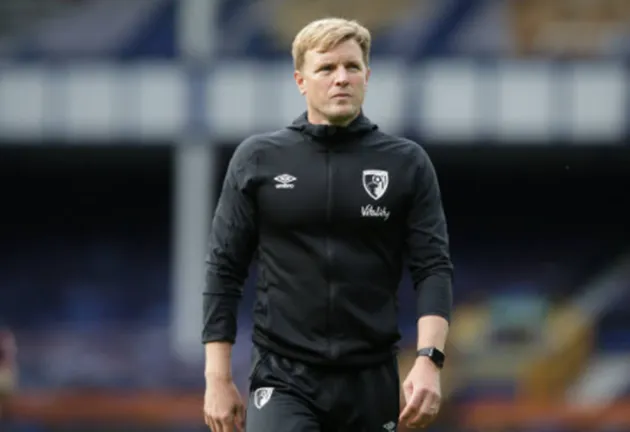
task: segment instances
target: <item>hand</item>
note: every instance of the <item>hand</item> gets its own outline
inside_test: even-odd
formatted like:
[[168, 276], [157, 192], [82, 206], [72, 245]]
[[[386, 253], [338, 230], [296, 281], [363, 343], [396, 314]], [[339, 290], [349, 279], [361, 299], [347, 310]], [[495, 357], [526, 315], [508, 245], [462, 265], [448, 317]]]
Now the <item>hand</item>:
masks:
[[399, 422], [404, 424], [410, 428], [423, 428], [428, 426], [435, 418], [439, 411], [441, 400], [440, 371], [434, 363], [427, 357], [418, 357], [404, 382], [402, 387], [405, 400], [405, 406], [399, 417]]
[[212, 432], [233, 432], [235, 427], [240, 432], [244, 432], [245, 422], [245, 408], [237, 388], [230, 377], [206, 377], [206, 388], [204, 402], [204, 415], [206, 424], [208, 425]]

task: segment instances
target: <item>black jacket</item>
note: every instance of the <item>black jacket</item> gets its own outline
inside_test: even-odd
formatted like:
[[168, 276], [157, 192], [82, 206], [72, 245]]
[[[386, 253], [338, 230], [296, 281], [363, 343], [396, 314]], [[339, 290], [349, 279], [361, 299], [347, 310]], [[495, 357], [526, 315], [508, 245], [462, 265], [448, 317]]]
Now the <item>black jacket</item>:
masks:
[[235, 340], [238, 303], [251, 261], [257, 251], [257, 295], [254, 310], [254, 343], [284, 356], [315, 364], [334, 365], [371, 364], [390, 358], [398, 340], [397, 295], [405, 256], [418, 294], [418, 315], [440, 315], [450, 320], [452, 264], [449, 255], [447, 228], [435, 171], [427, 153], [415, 142], [385, 134], [362, 115], [346, 128], [309, 124], [305, 113], [285, 129], [248, 138], [238, 146], [230, 162], [214, 217], [208, 250], [202, 342]]

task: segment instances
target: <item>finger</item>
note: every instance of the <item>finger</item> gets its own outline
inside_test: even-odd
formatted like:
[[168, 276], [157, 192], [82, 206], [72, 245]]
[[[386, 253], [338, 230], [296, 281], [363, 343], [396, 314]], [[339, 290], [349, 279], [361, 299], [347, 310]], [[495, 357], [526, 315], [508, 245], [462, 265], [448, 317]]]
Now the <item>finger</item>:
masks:
[[414, 424], [414, 420], [422, 416], [421, 408], [424, 404], [427, 397], [426, 390], [422, 389], [417, 391], [414, 395], [413, 400], [413, 410], [410, 411], [407, 416], [403, 417], [402, 421], [407, 425], [410, 426]]
[[219, 422], [219, 430], [216, 432], [234, 432], [234, 417], [231, 413], [230, 415], [223, 417]]
[[225, 419], [217, 416], [209, 416], [208, 419], [208, 424], [212, 432], [233, 432], [233, 430], [232, 429], [228, 429], [226, 423]]
[[223, 432], [223, 430], [222, 426], [220, 422], [216, 420], [213, 420], [213, 425], [214, 429], [212, 429], [212, 432]]
[[207, 417], [206, 423], [208, 426], [211, 432], [217, 432], [218, 430], [217, 424], [216, 423], [211, 417]]
[[410, 423], [416, 427], [425, 427], [429, 425], [435, 418], [438, 412], [439, 408], [439, 396], [434, 393], [429, 392], [426, 396], [416, 416], [412, 419]]
[[407, 426], [414, 428], [423, 428], [430, 424], [433, 417], [429, 411], [423, 411], [423, 408], [419, 408], [416, 412], [414, 416], [408, 421]]
[[408, 420], [413, 414], [415, 412], [413, 407], [408, 404], [407, 404], [402, 411], [399, 416], [399, 423], [406, 423]]
[[212, 432], [214, 432], [214, 426], [213, 421], [210, 415], [209, 416], [205, 410], [204, 410], [203, 414], [205, 423]]
[[221, 423], [217, 418], [213, 418], [212, 420], [213, 426], [212, 432], [223, 432], [223, 428]]
[[244, 432], [245, 428], [245, 411], [243, 406], [240, 406], [237, 410], [236, 415], [235, 413], [234, 423], [236, 428], [238, 432]]
[[399, 418], [399, 421], [406, 423], [412, 418], [414, 417], [423, 402], [424, 396], [422, 391], [415, 391], [408, 400], [406, 405], [404, 409]]
[[238, 432], [243, 432], [245, 431], [245, 427], [244, 422], [238, 422], [240, 423], [235, 423], [235, 430]]

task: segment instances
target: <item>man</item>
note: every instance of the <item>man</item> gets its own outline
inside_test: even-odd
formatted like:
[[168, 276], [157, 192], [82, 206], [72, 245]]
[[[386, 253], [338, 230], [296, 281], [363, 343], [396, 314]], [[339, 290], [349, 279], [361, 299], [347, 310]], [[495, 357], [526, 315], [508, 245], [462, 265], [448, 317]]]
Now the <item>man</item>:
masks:
[[[206, 388], [204, 410], [206, 422], [213, 432], [225, 432], [246, 426], [247, 432], [396, 431], [399, 421], [414, 428], [428, 425], [438, 412], [440, 401], [440, 371], [450, 318], [452, 265], [449, 254], [447, 229], [435, 171], [425, 151], [418, 144], [383, 133], [363, 115], [362, 106], [369, 77], [370, 32], [355, 22], [341, 19], [322, 19], [309, 24], [295, 38], [292, 49], [297, 87], [306, 100], [307, 111], [285, 129], [248, 138], [237, 148], [229, 164], [210, 235], [204, 303], [203, 339], [206, 355]], [[231, 348], [236, 336], [237, 305], [253, 254], [258, 253], [257, 299], [254, 310], [253, 355], [247, 416], [231, 376]], [[396, 344], [399, 340], [396, 294], [400, 279], [405, 256], [418, 293], [418, 356], [402, 387], [406, 404], [400, 413]]]

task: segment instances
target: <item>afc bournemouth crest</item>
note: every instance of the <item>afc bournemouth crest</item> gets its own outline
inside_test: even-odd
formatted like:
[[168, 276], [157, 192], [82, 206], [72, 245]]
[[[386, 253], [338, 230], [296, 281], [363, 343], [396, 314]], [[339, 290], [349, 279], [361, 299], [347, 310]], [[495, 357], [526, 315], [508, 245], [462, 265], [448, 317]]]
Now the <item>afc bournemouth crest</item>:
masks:
[[264, 387], [262, 388], [258, 388], [254, 393], [253, 401], [256, 408], [260, 409], [267, 404], [271, 397], [274, 390], [274, 388], [270, 387]]
[[388, 171], [371, 169], [369, 170], [364, 170], [362, 176], [363, 187], [367, 193], [372, 199], [377, 200], [381, 198], [385, 193], [387, 189], [389, 181]]

